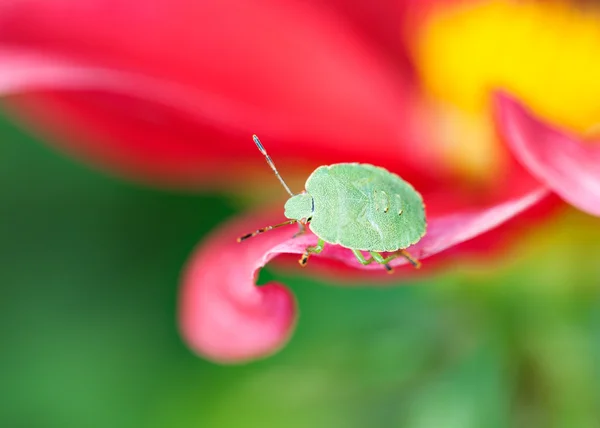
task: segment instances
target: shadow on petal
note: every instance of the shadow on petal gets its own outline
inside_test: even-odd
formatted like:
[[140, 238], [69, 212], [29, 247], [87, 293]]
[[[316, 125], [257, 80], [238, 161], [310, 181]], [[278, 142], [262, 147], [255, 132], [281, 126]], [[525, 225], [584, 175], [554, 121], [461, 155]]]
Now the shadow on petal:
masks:
[[498, 128], [515, 157], [539, 180], [563, 198], [567, 202], [592, 215], [600, 216], [600, 142], [590, 142], [561, 130], [539, 119], [521, 103], [507, 94], [499, 92], [495, 96], [495, 111]]

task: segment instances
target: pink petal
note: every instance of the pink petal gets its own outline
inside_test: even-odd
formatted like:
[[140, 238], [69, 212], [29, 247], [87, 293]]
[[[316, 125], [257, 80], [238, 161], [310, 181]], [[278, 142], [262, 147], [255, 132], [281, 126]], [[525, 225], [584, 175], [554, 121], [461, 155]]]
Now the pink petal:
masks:
[[295, 303], [292, 294], [282, 285], [274, 283], [256, 287], [255, 282], [258, 270], [278, 254], [272, 251], [294, 231], [293, 227], [273, 231], [260, 237], [238, 244], [235, 239], [265, 221], [264, 217], [234, 221], [222, 227], [205, 240], [192, 257], [183, 277], [183, 286], [180, 298], [180, 327], [183, 336], [191, 348], [207, 358], [221, 362], [238, 362], [258, 358], [275, 352], [286, 342], [295, 321]]
[[490, 207], [475, 211], [465, 211], [446, 215], [430, 219], [428, 233], [421, 241], [411, 248], [417, 257], [424, 258], [438, 253], [458, 244], [473, 238], [498, 226], [536, 204], [549, 194], [545, 188], [538, 188], [520, 196]]
[[521, 103], [507, 94], [497, 92], [495, 96], [496, 118], [499, 129], [516, 158], [540, 181], [558, 194], [566, 201], [589, 214], [600, 216], [600, 141], [586, 141], [546, 122], [536, 116]]
[[[346, 18], [327, 8], [302, 2], [265, 0], [253, 1], [234, 0], [191, 2], [180, 0], [156, 0], [145, 3], [99, 0], [74, 3], [70, 0], [17, 0], [0, 4], [0, 38], [4, 46], [35, 51], [104, 69], [126, 72], [187, 88], [197, 110], [196, 116], [182, 115], [154, 101], [156, 96], [134, 94], [134, 100], [122, 93], [75, 92], [28, 96], [21, 114], [86, 148], [80, 149], [78, 154], [94, 159], [99, 156], [101, 164], [128, 175], [157, 176], [162, 180], [174, 176], [180, 181], [195, 180], [194, 172], [222, 161], [224, 168], [234, 171], [249, 158], [261, 162], [247, 136], [257, 132], [269, 145], [273, 156], [279, 158], [314, 160], [319, 163], [357, 159], [390, 167], [411, 160], [410, 151], [418, 147], [411, 133], [412, 92], [407, 85], [405, 71], [373, 45], [371, 37], [363, 37]], [[175, 159], [186, 161], [182, 167]]]
[[[239, 244], [234, 240], [249, 231], [268, 224], [273, 224], [278, 220], [251, 218], [225, 224], [203, 243], [192, 256], [182, 282], [180, 302], [180, 324], [183, 337], [196, 352], [215, 361], [226, 362], [239, 362], [264, 356], [273, 353], [287, 341], [295, 319], [293, 296], [281, 285], [275, 283], [256, 288], [255, 280], [259, 269], [279, 254], [302, 254], [307, 246], [316, 244], [316, 237], [310, 233], [294, 239], [289, 238], [297, 230], [293, 227], [278, 229]], [[431, 218], [427, 235], [417, 244], [408, 250], [417, 257], [423, 259], [477, 236], [499, 225], [537, 203], [549, 193], [544, 189], [538, 189], [486, 209], [458, 213]], [[350, 251], [338, 246], [328, 245], [320, 255], [312, 257], [333, 259], [359, 269], [381, 271], [383, 267], [376, 265], [362, 266]], [[403, 259], [396, 259], [390, 264], [398, 266], [408, 263]], [[426, 261], [422, 269], [427, 269]]]

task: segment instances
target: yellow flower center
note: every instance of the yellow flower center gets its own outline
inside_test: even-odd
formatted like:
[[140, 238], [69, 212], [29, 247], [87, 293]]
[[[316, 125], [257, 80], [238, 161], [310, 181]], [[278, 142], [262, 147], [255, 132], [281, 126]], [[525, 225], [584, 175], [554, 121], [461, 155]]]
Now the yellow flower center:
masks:
[[479, 3], [452, 7], [436, 11], [417, 34], [414, 57], [426, 94], [434, 101], [436, 114], [441, 120], [441, 130], [435, 135], [445, 158], [462, 173], [484, 179], [497, 171], [502, 162], [490, 117], [490, 92], [497, 88], [506, 90], [520, 98], [544, 118], [574, 131], [584, 134], [597, 131], [600, 120], [600, 15], [558, 2], [519, 2], [507, 0], [492, 0]]

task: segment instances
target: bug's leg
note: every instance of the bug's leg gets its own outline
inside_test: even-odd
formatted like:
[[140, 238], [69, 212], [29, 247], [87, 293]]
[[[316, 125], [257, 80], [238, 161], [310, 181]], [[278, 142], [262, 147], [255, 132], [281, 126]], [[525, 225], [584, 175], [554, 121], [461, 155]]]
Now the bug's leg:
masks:
[[373, 258], [367, 259], [365, 259], [365, 258], [360, 250], [357, 250], [353, 249], [351, 250], [359, 262], [363, 265], [367, 265], [373, 262], [374, 260]]
[[418, 260], [414, 258], [411, 254], [404, 250], [400, 250], [395, 253], [385, 258], [381, 254], [374, 252], [370, 252], [374, 260], [381, 264], [383, 264], [390, 273], [392, 268], [386, 264], [392, 260], [398, 257], [403, 257], [407, 259], [416, 269], [420, 268], [421, 264]]
[[384, 265], [388, 273], [392, 273], [393, 269], [386, 263], [381, 255], [377, 253], [371, 252], [372, 257], [368, 259], [365, 259], [361, 251], [357, 250], [351, 250], [359, 262], [364, 265], [367, 265], [375, 261]]
[[413, 265], [414, 268], [418, 269], [422, 266], [421, 265], [420, 261], [415, 258], [408, 252], [404, 250], [399, 250], [399, 255], [405, 258], [409, 263]]
[[297, 220], [293, 219], [291, 219], [276, 225], [268, 226], [265, 227], [237, 238], [237, 242], [241, 242], [244, 240], [248, 239], [257, 235], [268, 231], [279, 227], [292, 224], [297, 222]]
[[299, 264], [303, 267], [305, 267], [307, 263], [308, 259], [311, 254], [318, 254], [323, 251], [325, 245], [325, 241], [321, 239], [319, 239], [316, 246], [308, 247], [306, 248], [305, 252], [302, 256], [299, 261]]
[[306, 227], [304, 223], [298, 222], [299, 227], [299, 231], [292, 236], [292, 238], [295, 238], [302, 235], [306, 233]]
[[393, 273], [393, 269], [388, 263], [395, 258], [399, 256], [393, 255], [386, 258], [383, 257], [380, 253], [371, 251], [369, 252], [372, 257], [369, 261], [375, 261], [378, 263], [383, 265], [388, 273]]

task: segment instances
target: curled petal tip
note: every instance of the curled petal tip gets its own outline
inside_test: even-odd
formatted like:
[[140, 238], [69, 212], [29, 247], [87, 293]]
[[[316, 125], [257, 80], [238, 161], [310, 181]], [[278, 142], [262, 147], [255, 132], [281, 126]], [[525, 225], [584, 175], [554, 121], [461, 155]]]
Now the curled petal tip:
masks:
[[182, 280], [179, 317], [181, 333], [188, 345], [197, 353], [211, 360], [224, 363], [237, 363], [264, 357], [278, 350], [287, 341], [295, 321], [295, 301], [293, 295], [282, 284], [272, 283], [257, 287], [255, 283], [258, 270], [274, 256], [268, 251], [284, 238], [285, 232], [275, 231], [269, 236], [262, 236], [241, 244], [235, 243], [230, 232], [237, 228], [233, 225], [226, 225], [201, 245], [191, 258]]

